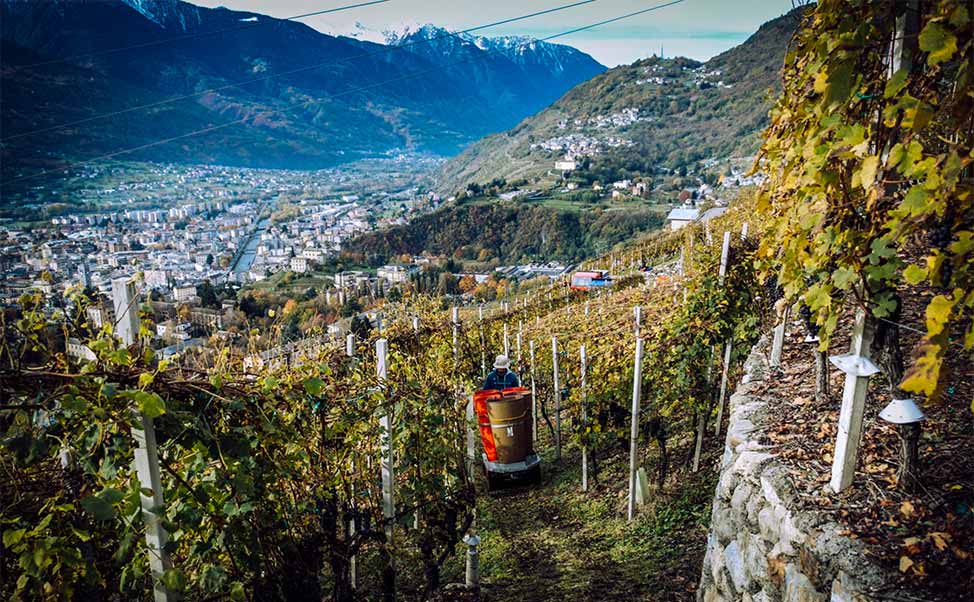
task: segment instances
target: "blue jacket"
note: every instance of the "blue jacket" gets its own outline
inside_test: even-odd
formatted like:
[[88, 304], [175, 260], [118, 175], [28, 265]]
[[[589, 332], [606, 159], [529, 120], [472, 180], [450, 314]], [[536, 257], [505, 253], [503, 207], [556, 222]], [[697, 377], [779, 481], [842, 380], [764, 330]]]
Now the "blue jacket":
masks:
[[483, 387], [484, 390], [502, 390], [508, 388], [521, 386], [518, 376], [513, 372], [509, 370], [501, 377], [495, 369], [488, 374]]

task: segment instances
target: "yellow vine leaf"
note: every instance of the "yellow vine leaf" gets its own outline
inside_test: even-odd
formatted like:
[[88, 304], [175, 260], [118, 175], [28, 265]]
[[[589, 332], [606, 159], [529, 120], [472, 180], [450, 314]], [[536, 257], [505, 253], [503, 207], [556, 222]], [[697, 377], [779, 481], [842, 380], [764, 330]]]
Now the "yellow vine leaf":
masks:
[[940, 334], [943, 330], [945, 324], [949, 321], [951, 313], [956, 302], [954, 298], [948, 297], [944, 295], [937, 295], [929, 303], [925, 311], [928, 336], [932, 337]]
[[863, 189], [868, 190], [874, 185], [879, 163], [879, 157], [874, 155], [864, 158], [859, 174], [861, 183]]

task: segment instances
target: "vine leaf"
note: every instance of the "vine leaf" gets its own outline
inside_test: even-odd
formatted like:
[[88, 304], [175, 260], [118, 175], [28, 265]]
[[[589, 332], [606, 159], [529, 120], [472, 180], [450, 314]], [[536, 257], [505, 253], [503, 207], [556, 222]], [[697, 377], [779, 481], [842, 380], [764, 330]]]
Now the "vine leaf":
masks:
[[891, 98], [899, 94], [906, 85], [909, 72], [905, 69], [900, 69], [889, 79], [885, 87], [884, 96], [887, 99]]
[[166, 588], [173, 591], [184, 591], [187, 582], [185, 574], [181, 570], [173, 568], [165, 571], [161, 577], [161, 581]]
[[313, 396], [317, 396], [320, 395], [324, 385], [323, 381], [319, 378], [310, 378], [304, 381], [304, 387], [307, 393]]
[[925, 26], [919, 37], [919, 45], [921, 50], [929, 53], [928, 58], [928, 65], [933, 66], [948, 60], [957, 52], [957, 38], [951, 33], [945, 30], [940, 23], [933, 21]]
[[861, 185], [865, 190], [869, 190], [875, 182], [879, 164], [879, 156], [869, 156], [864, 159], [859, 173]]
[[93, 516], [96, 520], [103, 521], [107, 521], [113, 518], [114, 514], [114, 510], [113, 505], [119, 501], [124, 497], [121, 491], [111, 488], [107, 488], [97, 494], [85, 497], [80, 502], [83, 508]]
[[914, 285], [918, 284], [927, 278], [928, 270], [911, 263], [911, 265], [904, 270], [903, 275], [904, 278], [909, 284]]
[[144, 391], [139, 391], [133, 396], [138, 405], [139, 412], [149, 418], [155, 418], [165, 414], [166, 408], [165, 402], [158, 394]]

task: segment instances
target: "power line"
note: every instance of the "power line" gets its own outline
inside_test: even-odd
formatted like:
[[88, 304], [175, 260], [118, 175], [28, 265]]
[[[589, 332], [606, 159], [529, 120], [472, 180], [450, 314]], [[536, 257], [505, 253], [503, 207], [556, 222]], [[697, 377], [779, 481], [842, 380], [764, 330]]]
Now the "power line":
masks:
[[455, 32], [450, 32], [396, 46], [382, 46], [379, 50], [367, 52], [336, 60], [324, 62], [224, 85], [163, 100], [109, 112], [57, 125], [12, 135], [0, 139], [3, 142], [72, 127], [98, 120], [115, 117], [137, 111], [159, 107], [176, 102], [200, 97], [210, 94], [255, 83], [263, 82], [290, 75], [316, 70], [326, 66], [332, 66], [408, 48], [419, 44], [430, 43], [436, 40], [481, 30], [565, 10], [587, 4], [593, 3], [600, 0], [581, 0], [575, 2], [511, 18], [501, 20]]
[[279, 23], [283, 21], [293, 21], [315, 16], [339, 12], [388, 2], [392, 0], [373, 0], [364, 2], [326, 9], [281, 18], [267, 17], [263, 20], [243, 26], [195, 33], [120, 47], [95, 51], [24, 65], [13, 65], [9, 69], [13, 72], [54, 64], [63, 63], [139, 49], [163, 45], [170, 43], [247, 30]]
[[[247, 122], [252, 116], [242, 118], [178, 135], [95, 157], [83, 161], [70, 163], [62, 167], [47, 169], [31, 174], [13, 178], [1, 183], [8, 185], [14, 182], [33, 178], [82, 166], [176, 141], [208, 133]], [[393, 83], [424, 76], [441, 70], [437, 67], [381, 81], [376, 83], [326, 95], [322, 97], [293, 104], [270, 110], [265, 113], [276, 113], [339, 97], [363, 92]], [[544, 42], [644, 14], [681, 3], [687, 0], [673, 0], [669, 2], [558, 33], [542, 38], [521, 43], [516, 47], [523, 47], [539, 41]], [[502, 51], [495, 50], [449, 65], [454, 67], [460, 64], [475, 62]], [[589, 3], [596, 0], [588, 0], [577, 4]]]

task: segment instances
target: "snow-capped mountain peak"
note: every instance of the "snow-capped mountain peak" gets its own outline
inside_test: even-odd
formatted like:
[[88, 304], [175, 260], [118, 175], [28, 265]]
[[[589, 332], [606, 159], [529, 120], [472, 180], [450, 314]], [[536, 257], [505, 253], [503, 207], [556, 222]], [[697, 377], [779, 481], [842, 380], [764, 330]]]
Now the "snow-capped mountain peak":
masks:
[[180, 0], [122, 0], [122, 2], [141, 14], [148, 19], [166, 29], [176, 28], [186, 32], [190, 29], [189, 24], [199, 25], [200, 15], [197, 7]]

